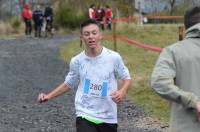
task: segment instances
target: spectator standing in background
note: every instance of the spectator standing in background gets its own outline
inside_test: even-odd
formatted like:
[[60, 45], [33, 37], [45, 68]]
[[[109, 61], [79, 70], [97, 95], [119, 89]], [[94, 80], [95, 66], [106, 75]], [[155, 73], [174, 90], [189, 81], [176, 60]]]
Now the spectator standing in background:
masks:
[[45, 29], [47, 34], [47, 32], [48, 32], [52, 34], [53, 22], [54, 17], [53, 19], [54, 13], [52, 8], [49, 4], [45, 9], [44, 13], [44, 17], [46, 25], [46, 29]]
[[105, 13], [105, 17], [106, 21], [105, 19], [106, 23], [107, 29], [111, 30], [111, 25], [112, 27], [111, 23], [112, 25], [112, 17], [113, 15], [111, 10], [109, 6], [110, 5], [106, 5]]
[[31, 12], [30, 8], [28, 4], [25, 4], [23, 8], [22, 14], [21, 15], [25, 24], [25, 34], [30, 36], [32, 31], [32, 21], [31, 23], [32, 19], [32, 10]]
[[100, 24], [101, 29], [104, 30], [104, 20], [105, 12], [103, 8], [99, 5], [97, 8], [96, 13], [96, 18], [97, 22], [101, 23]]
[[96, 15], [95, 6], [93, 3], [92, 5], [90, 5], [88, 13], [89, 13], [89, 17], [90, 19], [94, 19], [95, 20], [96, 19]]
[[35, 30], [35, 37], [41, 37], [41, 31], [43, 20], [43, 13], [41, 9], [40, 10], [40, 5], [37, 5], [36, 9], [33, 13], [34, 28]]

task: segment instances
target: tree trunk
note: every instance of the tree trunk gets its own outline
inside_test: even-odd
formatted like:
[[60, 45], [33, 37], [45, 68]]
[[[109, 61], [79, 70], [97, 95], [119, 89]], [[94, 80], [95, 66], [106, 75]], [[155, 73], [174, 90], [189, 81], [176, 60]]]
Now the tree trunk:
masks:
[[176, 0], [169, 0], [170, 10], [170, 16], [172, 16], [173, 15], [175, 6]]

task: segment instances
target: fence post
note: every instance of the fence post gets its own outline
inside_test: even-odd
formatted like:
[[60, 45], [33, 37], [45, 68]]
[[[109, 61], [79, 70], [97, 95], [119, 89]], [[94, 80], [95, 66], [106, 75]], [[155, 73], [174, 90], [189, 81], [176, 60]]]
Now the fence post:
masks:
[[114, 51], [117, 51], [117, 46], [116, 33], [116, 21], [114, 21], [113, 24], [113, 45]]
[[178, 28], [179, 36], [179, 41], [183, 40], [184, 36], [184, 27], [183, 26], [179, 26]]
[[82, 48], [82, 39], [80, 37], [80, 48]]

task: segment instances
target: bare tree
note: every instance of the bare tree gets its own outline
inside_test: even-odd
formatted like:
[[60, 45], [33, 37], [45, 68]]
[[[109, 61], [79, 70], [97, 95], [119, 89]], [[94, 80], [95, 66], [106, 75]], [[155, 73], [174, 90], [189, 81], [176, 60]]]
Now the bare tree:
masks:
[[176, 1], [177, 0], [168, 0], [169, 4], [169, 14], [172, 16], [174, 12]]
[[26, 0], [18, 0], [18, 4], [20, 8], [21, 12], [22, 12], [24, 4], [25, 4]]
[[152, 12], [154, 15], [158, 13], [158, 8], [157, 3], [159, 3], [159, 1], [155, 0], [157, 1], [153, 0], [148, 1], [150, 2], [152, 10]]
[[194, 6], [199, 4], [200, 0], [183, 0], [183, 2], [182, 2], [185, 6], [189, 8], [189, 7]]

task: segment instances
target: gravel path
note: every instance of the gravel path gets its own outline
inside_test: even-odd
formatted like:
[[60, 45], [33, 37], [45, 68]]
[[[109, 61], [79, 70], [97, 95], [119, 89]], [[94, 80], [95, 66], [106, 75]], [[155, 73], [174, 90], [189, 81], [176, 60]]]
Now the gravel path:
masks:
[[[74, 39], [73, 35], [64, 37], [56, 37], [49, 39], [22, 38], [11, 40], [0, 40], [0, 104], [0, 132], [75, 132], [75, 122], [74, 99], [74, 95], [75, 91], [72, 91], [56, 99], [41, 105], [37, 104], [36, 99], [38, 94], [42, 91], [50, 91], [63, 81], [69, 67], [63, 61], [59, 59], [59, 46]], [[125, 99], [119, 106], [119, 132], [166, 132], [166, 126], [148, 117], [146, 117], [142, 110]]]

